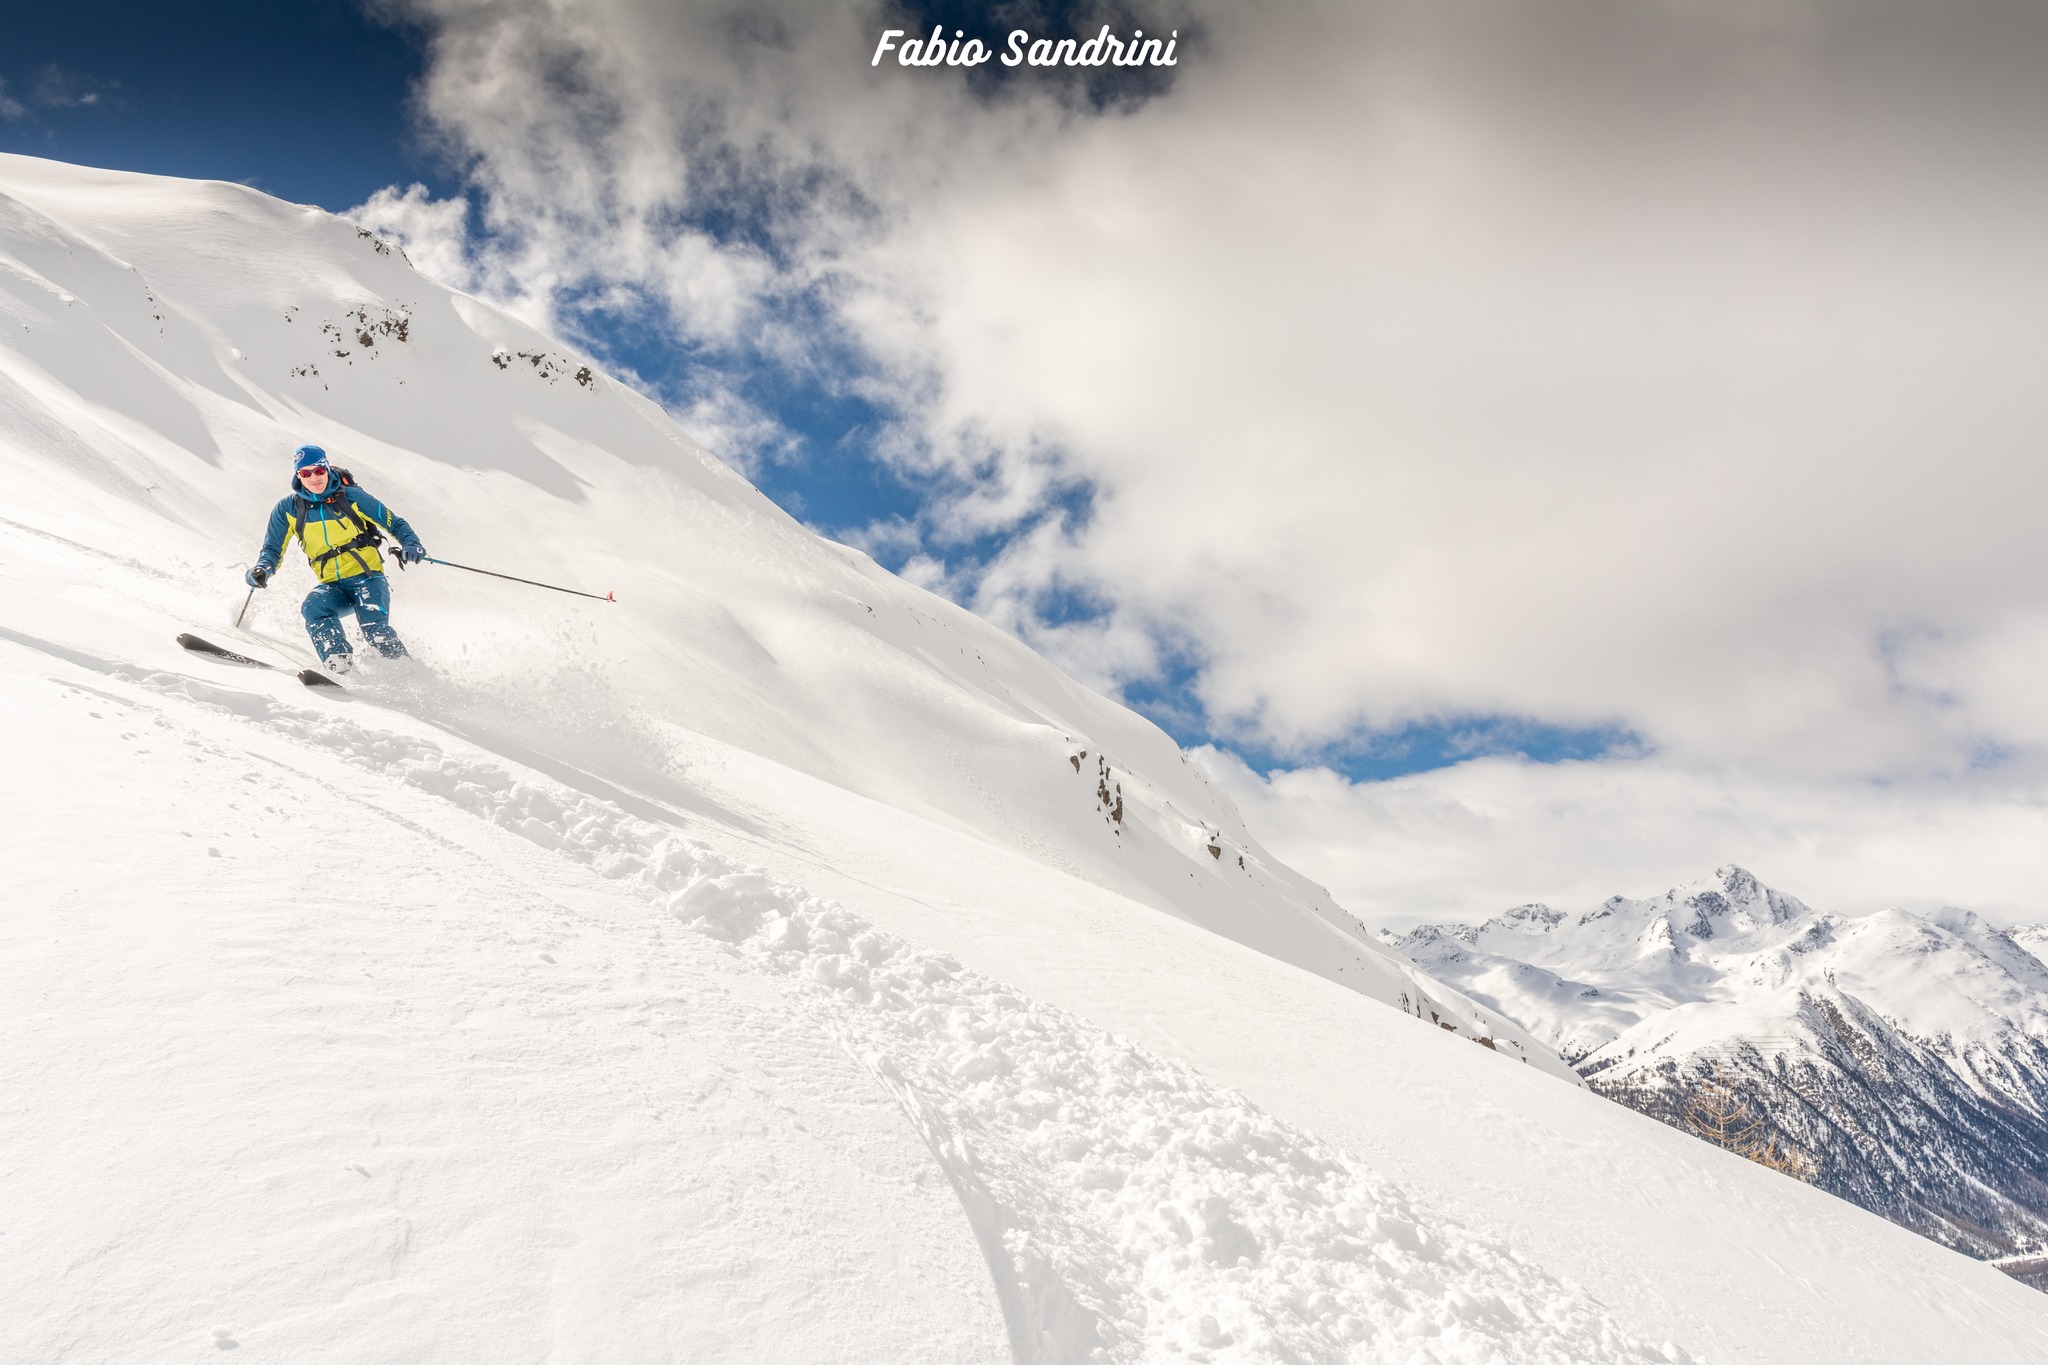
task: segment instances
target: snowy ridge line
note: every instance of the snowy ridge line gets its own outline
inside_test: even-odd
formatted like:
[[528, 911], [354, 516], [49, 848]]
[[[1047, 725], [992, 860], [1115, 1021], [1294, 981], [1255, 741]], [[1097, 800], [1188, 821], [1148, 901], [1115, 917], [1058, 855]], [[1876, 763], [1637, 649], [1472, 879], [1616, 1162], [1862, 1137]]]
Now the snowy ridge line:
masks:
[[[1528, 1065], [1533, 1055], [1513, 1021], [1468, 995], [1453, 997], [1442, 982], [1427, 977], [1403, 954], [1390, 950], [1354, 915], [1339, 908], [1322, 887], [1297, 902], [1315, 924], [1330, 935], [1330, 947], [1351, 960], [1331, 979], [1457, 1036]], [[1226, 834], [1221, 824], [1184, 809], [1180, 803], [1130, 765], [1112, 759], [1102, 748], [1082, 748], [1068, 735], [1068, 760], [1077, 776], [1094, 778], [1097, 814], [1117, 833], [1150, 834], [1200, 867], [1205, 854], [1219, 866], [1234, 860], [1237, 870], [1262, 886], [1278, 878], [1271, 860], [1251, 840]], [[1235, 816], [1235, 806], [1197, 769], [1194, 778]], [[1583, 1089], [1583, 1078], [1560, 1061], [1553, 1074]], [[1093, 752], [1093, 769], [1083, 768]], [[1122, 843], [1122, 850], [1130, 849], [1135, 840]]]
[[678, 920], [784, 984], [787, 994], [895, 1096], [951, 1182], [987, 1257], [1019, 1365], [1082, 1361], [1129, 1365], [1152, 1361], [1514, 1363], [1691, 1362], [1674, 1344], [1655, 1351], [1628, 1337], [1599, 1305], [1486, 1238], [1442, 1221], [1426, 1227], [1403, 1193], [1357, 1162], [1191, 1070], [877, 928], [861, 917], [759, 870], [739, 866], [615, 805], [429, 741], [178, 675], [118, 665], [107, 670], [167, 697], [226, 711], [442, 799], [639, 891]]

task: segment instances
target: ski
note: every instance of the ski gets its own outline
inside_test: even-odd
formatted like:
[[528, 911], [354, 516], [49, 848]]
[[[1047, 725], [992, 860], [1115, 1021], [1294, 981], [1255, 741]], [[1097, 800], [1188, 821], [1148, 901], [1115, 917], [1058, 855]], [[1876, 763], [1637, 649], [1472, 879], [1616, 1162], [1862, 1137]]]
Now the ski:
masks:
[[195, 635], [182, 633], [175, 638], [178, 644], [189, 651], [203, 654], [228, 662], [276, 671], [274, 665], [231, 651]]
[[[180, 633], [175, 641], [187, 650], [226, 662], [273, 671], [286, 671], [273, 664], [232, 651], [190, 633]], [[326, 687], [345, 690], [340, 683], [313, 669], [300, 669], [294, 674], [301, 683], [310, 687]]]

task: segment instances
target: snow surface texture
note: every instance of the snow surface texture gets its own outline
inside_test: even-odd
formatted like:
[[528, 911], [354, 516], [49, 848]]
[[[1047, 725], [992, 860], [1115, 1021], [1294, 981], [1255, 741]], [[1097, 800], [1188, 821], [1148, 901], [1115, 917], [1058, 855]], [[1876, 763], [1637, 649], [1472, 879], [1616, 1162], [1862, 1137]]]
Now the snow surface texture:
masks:
[[1554, 1045], [1606, 1094], [1681, 1126], [1689, 1097], [1715, 1075], [1752, 1097], [1775, 1139], [1807, 1160], [1814, 1183], [1979, 1257], [1998, 1257], [2048, 1246], [2048, 971], [2039, 930], [2003, 931], [1963, 909], [1917, 914], [1895, 909], [1857, 918], [1824, 914], [1761, 884], [1742, 868], [1726, 867], [1699, 883], [1641, 902], [1617, 897], [1578, 915], [1527, 904], [1479, 926], [1424, 926], [1393, 942], [1429, 969], [1511, 1016]]
[[[1061, 676], [1002, 634], [801, 529], [636, 398], [558, 344], [428, 282], [343, 222], [236, 188], [95, 172], [0, 158], [0, 683], [19, 777], [5, 785], [0, 1023], [10, 1034], [0, 1160], [9, 1174], [0, 1359], [664, 1360], [1810, 1360], [2040, 1359], [2048, 1347], [2042, 1300], [1994, 1272], [1586, 1094], [1547, 1048], [1372, 944], [1314, 887], [1270, 859], [1157, 730]], [[420, 658], [364, 668], [340, 697], [179, 652], [181, 628], [280, 662], [304, 655], [290, 587], [259, 594], [248, 630], [233, 632], [237, 570], [282, 484], [281, 453], [305, 438], [327, 443], [443, 555], [621, 594], [616, 609], [424, 570], [398, 580], [395, 621]]]
[[[790, 1009], [834, 1039], [894, 1096], [940, 1164], [989, 1263], [1017, 1357], [1025, 1359], [1126, 1361], [1207, 1358], [1211, 1348], [1245, 1360], [1342, 1359], [1353, 1349], [1379, 1360], [1667, 1360], [1631, 1344], [1600, 1309], [1535, 1269], [1455, 1226], [1424, 1227], [1400, 1193], [1355, 1163], [1192, 1072], [884, 932], [840, 907], [721, 859], [608, 803], [510, 771], [485, 756], [249, 692], [77, 657], [86, 667], [158, 694], [244, 719], [446, 802], [630, 886], [703, 936], [735, 945], [741, 960], [788, 980]], [[181, 728], [175, 712], [156, 712], [173, 736]]]

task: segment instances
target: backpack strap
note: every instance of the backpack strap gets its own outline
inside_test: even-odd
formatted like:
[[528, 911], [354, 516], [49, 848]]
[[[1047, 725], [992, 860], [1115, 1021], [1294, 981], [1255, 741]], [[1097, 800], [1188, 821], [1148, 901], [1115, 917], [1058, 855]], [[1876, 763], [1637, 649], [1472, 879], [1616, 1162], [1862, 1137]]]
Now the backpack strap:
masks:
[[[381, 547], [385, 538], [373, 522], [358, 518], [345, 492], [356, 483], [347, 469], [334, 468], [331, 476], [337, 487], [320, 501], [334, 517], [355, 532], [350, 539], [317, 555], [308, 554], [309, 562], [317, 577], [326, 564], [344, 554], [353, 554], [364, 572], [369, 568], [359, 551]], [[294, 497], [292, 509], [287, 513], [292, 532], [304, 550], [304, 517], [300, 501]]]

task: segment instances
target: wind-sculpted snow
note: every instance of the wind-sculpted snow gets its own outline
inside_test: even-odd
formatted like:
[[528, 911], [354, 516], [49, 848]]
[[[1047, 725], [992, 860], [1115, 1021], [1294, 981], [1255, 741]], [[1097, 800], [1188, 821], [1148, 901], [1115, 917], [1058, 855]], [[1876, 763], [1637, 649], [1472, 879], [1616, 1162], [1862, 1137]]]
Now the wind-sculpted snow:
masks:
[[1360, 1164], [1192, 1071], [880, 929], [840, 906], [709, 853], [678, 833], [470, 750], [358, 719], [374, 712], [298, 706], [182, 676], [123, 667], [113, 670], [155, 691], [230, 712], [425, 792], [643, 892], [655, 907], [783, 982], [795, 1005], [850, 1052], [901, 1105], [951, 1182], [991, 1268], [1018, 1362], [1419, 1362], [1671, 1362], [1691, 1359], [1676, 1346], [1654, 1351], [1631, 1340], [1598, 1305], [1479, 1234], [1422, 1216], [1398, 1190]]

